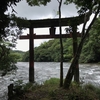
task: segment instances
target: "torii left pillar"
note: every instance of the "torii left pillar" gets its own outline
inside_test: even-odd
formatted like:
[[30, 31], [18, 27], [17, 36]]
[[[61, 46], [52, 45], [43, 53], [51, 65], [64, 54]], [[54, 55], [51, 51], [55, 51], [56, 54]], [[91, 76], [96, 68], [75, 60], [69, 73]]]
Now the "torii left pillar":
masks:
[[35, 82], [34, 79], [34, 40], [33, 35], [34, 31], [33, 28], [30, 27], [29, 30], [29, 35], [30, 33], [29, 38], [29, 82], [34, 83]]

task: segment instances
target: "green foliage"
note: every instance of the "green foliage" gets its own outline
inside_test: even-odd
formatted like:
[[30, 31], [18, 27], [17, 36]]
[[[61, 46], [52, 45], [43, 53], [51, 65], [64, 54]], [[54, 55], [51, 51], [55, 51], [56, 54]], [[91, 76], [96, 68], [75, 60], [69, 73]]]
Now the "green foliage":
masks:
[[22, 61], [25, 62], [29, 61], [29, 52], [27, 50], [27, 53], [26, 51], [22, 57]]
[[[8, 16], [5, 12], [9, 9], [7, 8], [13, 6], [11, 5], [16, 5], [16, 3], [17, 3], [22, 0], [0, 0], [0, 9], [1, 7], [0, 14], [0, 21], [1, 19], [0, 24], [0, 37], [1, 39], [1, 35], [5, 37], [6, 35], [6, 33], [5, 28], [9, 27], [10, 20], [9, 15], [8, 13]], [[12, 13], [14, 11], [13, 7], [12, 9]]]
[[46, 5], [47, 3], [51, 1], [52, 0], [26, 0], [30, 6], [35, 6]]
[[[12, 5], [16, 6], [18, 2], [22, 1], [20, 0], [0, 0], [0, 10], [1, 8], [0, 13], [0, 70], [4, 71], [3, 72], [2, 76], [7, 75], [5, 74], [9, 71], [16, 70], [16, 65], [15, 65], [18, 60], [19, 62], [20, 55], [16, 53], [16, 54], [10, 52], [10, 48], [11, 50], [14, 46], [15, 48], [17, 37], [18, 39], [18, 35], [22, 33], [21, 30], [21, 28], [18, 28], [16, 23], [15, 22], [13, 18], [14, 18], [14, 15], [15, 11]], [[5, 11], [7, 11], [9, 7], [11, 7], [12, 13], [8, 13]]]
[[17, 62], [21, 60], [21, 58], [20, 54], [16, 53], [12, 53], [10, 54], [11, 58], [13, 58], [15, 62]]
[[[80, 14], [84, 14], [85, 13], [92, 8], [95, 10], [92, 12], [95, 12], [99, 3], [100, 3], [99, 0], [87, 0], [89, 1], [85, 0], [64, 0], [64, 4], [68, 4], [73, 3], [77, 6], [78, 10], [79, 15]], [[32, 6], [36, 6], [45, 5], [52, 0], [26, 0], [29, 5]]]
[[[63, 100], [96, 100], [94, 99], [99, 100], [99, 96], [98, 98], [99, 95], [97, 95], [97, 91], [95, 90], [97, 90], [100, 91], [98, 88], [99, 87], [96, 87], [90, 84], [91, 85], [87, 85], [89, 86], [88, 88], [86, 85], [82, 86], [80, 86], [76, 84], [72, 85], [71, 86], [69, 89], [70, 90], [64, 90], [66, 89], [62, 90], [64, 89], [59, 89], [55, 91], [55, 95], [51, 98], [55, 98], [52, 100], [60, 100], [61, 97], [62, 99]], [[96, 89], [94, 90], [90, 89], [89, 87], [95, 88], [93, 89]]]
[[[20, 31], [21, 29], [25, 29], [27, 25], [29, 27], [30, 26], [30, 22], [27, 20], [27, 18], [23, 18], [23, 17], [16, 17], [15, 14], [12, 14], [10, 15], [10, 20], [13, 21], [10, 24], [11, 27], [17, 26], [20, 29], [19, 32], [22, 32]], [[17, 30], [18, 31], [18, 30]], [[17, 33], [18, 33], [18, 32]], [[21, 34], [21, 33], [20, 33]]]
[[2, 76], [3, 76], [7, 74], [7, 72], [16, 70], [17, 68], [15, 64], [16, 64], [17, 60], [18, 59], [19, 59], [18, 55], [16, 55], [12, 53], [9, 52], [9, 49], [5, 48], [5, 51], [3, 51], [7, 53], [3, 53], [5, 54], [0, 58], [1, 62], [0, 60], [0, 70], [4, 71], [2, 72]]
[[[2, 72], [2, 76], [6, 75], [8, 72], [12, 72], [17, 70], [16, 64], [17, 62], [22, 60], [23, 52], [19, 51], [15, 51], [17, 52], [10, 50], [10, 48], [8, 48], [4, 45], [1, 45], [0, 48], [0, 69]], [[20, 53], [19, 54], [19, 52], [20, 52]], [[22, 55], [21, 56], [21, 54], [22, 54]]]
[[[39, 61], [37, 62], [41, 61], [39, 62], [44, 61], [42, 62], [46, 61], [44, 62], [56, 61], [54, 62], [60, 61], [60, 44], [59, 39], [52, 39], [54, 40], [50, 40], [47, 42], [42, 43], [39, 47], [35, 47], [34, 50], [34, 61]], [[64, 61], [70, 61], [72, 57], [72, 40], [70, 39], [63, 39], [64, 51]], [[23, 60], [21, 61], [28, 61], [29, 55], [29, 51], [25, 53], [23, 57]]]
[[35, 84], [35, 85], [32, 83], [27, 83], [23, 85], [23, 90], [26, 91], [38, 89], [36, 88], [40, 85]]
[[60, 80], [57, 78], [50, 78], [50, 79], [45, 81], [44, 84], [45, 85], [59, 85]]
[[100, 1], [98, 0], [87, 0], [89, 1], [85, 0], [65, 0], [65, 4], [67, 4], [74, 3], [78, 9], [78, 12], [79, 14], [83, 14], [92, 9], [93, 9], [93, 13], [94, 12], [97, 10], [98, 6], [100, 3]]
[[23, 58], [24, 52], [23, 51], [15, 50], [11, 50], [10, 52], [14, 57], [15, 55], [16, 61], [17, 62], [23, 61], [22, 60], [22, 56]]
[[100, 31], [100, 28], [99, 30], [100, 24], [100, 18], [98, 18], [92, 27], [92, 28], [89, 34], [89, 37], [86, 41], [84, 45], [80, 59], [80, 62], [86, 62], [84, 63], [90, 62], [88, 63], [95, 62], [96, 63], [100, 61], [100, 55], [99, 57], [100, 53], [100, 44], [99, 46], [100, 42], [100, 33], [99, 35]]
[[73, 82], [69, 89], [69, 90], [64, 89], [59, 87], [59, 79], [55, 78], [52, 78], [50, 79], [45, 82], [44, 83], [43, 85], [39, 85], [30, 83], [22, 84], [22, 81], [20, 80], [14, 83], [14, 88], [17, 92], [15, 93], [13, 97], [14, 97], [13, 100], [23, 100], [23, 97], [26, 100], [26, 99], [29, 100], [100, 100], [100, 87], [96, 87], [90, 84], [85, 84], [87, 85], [80, 86]]

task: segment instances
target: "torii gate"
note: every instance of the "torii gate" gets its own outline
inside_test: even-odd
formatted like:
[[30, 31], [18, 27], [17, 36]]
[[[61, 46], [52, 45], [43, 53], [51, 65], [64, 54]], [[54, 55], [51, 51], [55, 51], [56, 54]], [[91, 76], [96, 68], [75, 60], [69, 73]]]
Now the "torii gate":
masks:
[[[29, 39], [29, 82], [35, 82], [34, 79], [34, 39], [43, 39], [56, 38], [60, 38], [60, 34], [55, 34], [55, 27], [59, 27], [59, 19], [45, 19], [41, 20], [27, 20], [28, 24], [26, 23], [27, 24], [23, 23], [22, 26], [22, 27], [29, 28], [29, 34], [18, 37], [21, 39]], [[75, 27], [76, 29], [78, 24], [79, 25], [83, 23], [84, 21], [84, 15], [80, 16], [67, 18], [61, 18], [61, 26], [72, 26], [72, 28], [74, 28], [75, 31]], [[48, 35], [38, 35], [34, 34], [34, 28], [43, 28], [46, 27], [51, 27], [49, 28], [50, 34]], [[77, 34], [76, 37], [76, 38], [81, 36], [82, 35], [78, 32], [77, 32], [77, 28], [76, 30], [76, 31], [72, 33], [68, 34], [63, 34], [61, 35], [63, 39], [64, 38], [71, 38], [73, 34], [74, 38], [75, 37], [75, 33]]]

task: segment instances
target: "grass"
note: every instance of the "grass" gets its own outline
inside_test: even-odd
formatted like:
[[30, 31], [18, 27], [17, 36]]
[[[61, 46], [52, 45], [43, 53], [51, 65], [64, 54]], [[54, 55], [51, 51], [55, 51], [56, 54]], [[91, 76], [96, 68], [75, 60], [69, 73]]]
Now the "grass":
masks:
[[18, 89], [23, 92], [19, 92], [22, 94], [19, 94], [15, 93], [13, 100], [100, 100], [100, 88], [98, 88], [90, 84], [87, 84], [83, 86], [80, 86], [74, 83], [72, 83], [69, 89], [69, 90], [64, 89], [59, 87], [59, 79], [55, 78], [51, 78], [50, 80], [45, 81], [43, 85], [34, 84], [36, 85], [34, 85], [30, 83], [26, 83], [28, 84], [22, 86], [21, 89]]

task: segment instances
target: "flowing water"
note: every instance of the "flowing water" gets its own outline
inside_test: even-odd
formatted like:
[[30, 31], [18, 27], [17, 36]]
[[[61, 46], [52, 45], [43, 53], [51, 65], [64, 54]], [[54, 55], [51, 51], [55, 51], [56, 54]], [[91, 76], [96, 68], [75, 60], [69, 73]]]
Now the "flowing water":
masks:
[[[3, 77], [0, 77], [0, 100], [7, 100], [7, 86], [15, 81], [19, 80], [23, 80], [24, 83], [28, 82], [29, 70], [29, 63], [27, 62], [18, 62], [17, 65], [18, 68], [17, 72], [16, 72], [13, 74], [9, 74]], [[54, 77], [59, 78], [60, 74], [60, 63], [56, 62], [35, 62], [35, 80], [36, 82], [41, 84], [46, 80], [51, 79], [49, 78]], [[98, 86], [100, 85], [99, 82], [100, 84], [100, 65], [98, 64], [82, 64], [78, 65], [80, 66], [80, 78], [81, 82], [90, 83], [91, 83]], [[65, 77], [67, 72], [70, 65], [70, 63], [64, 63], [64, 77]]]

